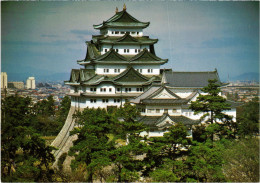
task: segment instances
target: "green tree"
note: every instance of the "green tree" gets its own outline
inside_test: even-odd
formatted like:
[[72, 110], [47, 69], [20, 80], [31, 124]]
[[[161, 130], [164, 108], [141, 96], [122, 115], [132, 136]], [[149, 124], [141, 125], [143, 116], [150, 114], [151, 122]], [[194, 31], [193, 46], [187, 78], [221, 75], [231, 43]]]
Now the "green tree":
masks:
[[86, 108], [83, 112], [78, 112], [75, 116], [77, 120], [78, 127], [71, 132], [71, 136], [75, 134], [78, 136], [77, 140], [73, 141], [73, 147], [71, 147], [69, 151], [69, 155], [75, 157], [75, 160], [73, 160], [71, 166], [73, 170], [81, 166], [86, 166], [87, 172], [86, 177], [86, 181], [93, 182], [94, 176], [96, 172], [111, 163], [109, 156], [109, 152], [114, 148], [114, 141], [111, 141], [108, 136], [111, 130], [111, 126], [113, 122], [110, 115], [106, 113], [106, 111], [102, 109], [90, 109]]
[[189, 147], [191, 143], [191, 139], [187, 137], [187, 128], [181, 123], [177, 123], [168, 129], [168, 132], [164, 133], [163, 137], [150, 138], [148, 142], [149, 144], [144, 161], [146, 162], [145, 165], [144, 176], [151, 175], [154, 181], [158, 181], [161, 177], [161, 172], [167, 176], [162, 181], [186, 181], [186, 171], [187, 167], [183, 158], [183, 157], [187, 155], [189, 151]]
[[244, 106], [240, 107], [242, 108], [242, 112], [239, 114], [238, 115], [237, 124], [238, 122], [238, 130], [239, 136], [243, 137], [247, 136], [251, 136], [255, 134], [259, 133], [259, 100], [256, 96], [253, 100], [247, 103]]
[[116, 181], [120, 182], [124, 181], [125, 182], [130, 182], [138, 180], [139, 176], [139, 171], [142, 170], [143, 165], [141, 160], [135, 157], [143, 154], [145, 147], [146, 149], [145, 137], [140, 136], [140, 133], [146, 130], [145, 126], [140, 122], [136, 120], [139, 115], [139, 113], [136, 106], [132, 105], [128, 102], [126, 102], [123, 107], [118, 110], [116, 115], [115, 132], [114, 130], [115, 139], [122, 140], [126, 141], [126, 144], [118, 146], [112, 152], [112, 157], [111, 155], [112, 160], [116, 167], [115, 174], [118, 176]]
[[[31, 104], [30, 98], [24, 98], [16, 95], [8, 97], [2, 100], [1, 117], [2, 117], [1, 136], [2, 143], [1, 144], [1, 153], [2, 155], [1, 160], [2, 176], [2, 180], [7, 181], [51, 181], [51, 170], [49, 169], [50, 163], [54, 161], [54, 158], [51, 152], [53, 148], [45, 145], [45, 141], [39, 137], [39, 135], [35, 133], [31, 125], [33, 122]], [[43, 174], [48, 177], [45, 179], [43, 178]]]
[[219, 95], [220, 91], [220, 85], [218, 84], [216, 79], [212, 80], [209, 80], [209, 85], [200, 90], [207, 94], [203, 95], [201, 94], [197, 97], [197, 101], [191, 102], [190, 109], [192, 109], [193, 110], [195, 115], [201, 113], [205, 113], [201, 118], [202, 120], [208, 117], [208, 122], [212, 124], [218, 120], [218, 119], [221, 120], [227, 117], [228, 116], [223, 113], [223, 111], [231, 109], [229, 104], [227, 102], [226, 104], [226, 99]]
[[199, 182], [221, 182], [225, 181], [225, 179], [222, 170], [223, 159], [222, 155], [223, 149], [223, 145], [219, 142], [215, 142], [213, 145], [211, 141], [207, 141], [203, 143], [193, 142], [193, 146], [192, 144], [186, 163], [188, 165], [189, 169], [189, 178]]

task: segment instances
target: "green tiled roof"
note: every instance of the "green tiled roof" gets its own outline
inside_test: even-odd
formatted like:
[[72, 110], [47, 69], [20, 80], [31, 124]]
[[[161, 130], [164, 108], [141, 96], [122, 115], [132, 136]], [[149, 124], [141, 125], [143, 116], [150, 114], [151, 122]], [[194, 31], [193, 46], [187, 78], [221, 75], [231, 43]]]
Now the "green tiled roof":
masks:
[[69, 84], [73, 83], [72, 84], [78, 83], [89, 80], [90, 79], [94, 77], [95, 75], [95, 70], [91, 69], [72, 69], [71, 72], [70, 79], [69, 81], [65, 81], [65, 83]]
[[102, 55], [96, 59], [94, 60], [97, 61], [127, 61], [127, 59], [121, 55], [116, 52], [115, 51], [114, 49], [110, 49], [108, 52]]
[[154, 44], [158, 42], [158, 39], [151, 39], [147, 36], [139, 37], [134, 37], [132, 36], [128, 33], [124, 34], [126, 35], [120, 37], [118, 36], [101, 36], [93, 37], [93, 41], [94, 41], [99, 44], [110, 44], [119, 45], [123, 44], [142, 45], [149, 45]]
[[164, 114], [161, 116], [144, 116], [139, 119], [139, 121], [146, 125], [152, 129], [159, 129], [158, 125], [167, 117], [169, 117], [172, 121], [173, 122], [178, 123], [178, 122], [182, 123], [187, 126], [194, 125], [199, 123], [199, 120], [193, 120], [187, 117], [183, 116], [171, 116], [168, 114]]
[[142, 22], [138, 20], [132, 16], [124, 10], [119, 12], [118, 12], [113, 16], [106, 21], [103, 21], [103, 23], [96, 25], [94, 25], [92, 26], [96, 29], [103, 29], [108, 27], [125, 28], [125, 27], [130, 28], [144, 28], [148, 27], [150, 23], [148, 22]]
[[153, 62], [163, 64], [168, 62], [168, 59], [162, 59], [156, 56], [150, 52], [145, 48], [144, 47], [143, 51], [132, 57], [130, 60], [131, 63], [146, 62]]
[[87, 51], [86, 56], [84, 60], [86, 61], [99, 57], [101, 54], [100, 53], [94, 44], [90, 42], [87, 42]]
[[147, 82], [149, 79], [135, 70], [133, 67], [130, 67], [127, 69], [126, 70], [115, 77], [114, 78], [113, 80], [117, 82]]

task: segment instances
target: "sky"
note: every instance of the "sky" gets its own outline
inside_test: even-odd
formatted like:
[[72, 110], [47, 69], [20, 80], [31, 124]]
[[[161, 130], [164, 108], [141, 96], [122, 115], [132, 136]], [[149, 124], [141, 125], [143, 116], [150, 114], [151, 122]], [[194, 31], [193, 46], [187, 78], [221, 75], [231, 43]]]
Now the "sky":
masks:
[[226, 81], [230, 78], [246, 73], [259, 73], [259, 2], [207, 2], [203, 1], [199, 2], [192, 1], [188, 2], [166, 1], [106, 1], [46, 2], [31, 2], [1, 2], [1, 71], [6, 72], [11, 80], [21, 80], [22, 77], [29, 76], [34, 76], [42, 79], [44, 76], [64, 74], [69, 78], [71, 69], [77, 69], [83, 66], [77, 65], [77, 60], [81, 60], [85, 58], [87, 48], [85, 42], [91, 40], [92, 35], [98, 35], [100, 31], [93, 29], [93, 24], [98, 24], [108, 19], [114, 15], [116, 7], [121, 11], [124, 3], [126, 4], [127, 12], [139, 20], [145, 22], [150, 21], [150, 26], [144, 30], [144, 34], [154, 39], [160, 39], [155, 46], [156, 55], [164, 59], [169, 59], [168, 63], [161, 66], [161, 68], [171, 68], [175, 71], [212, 71], [216, 68], [222, 81]]

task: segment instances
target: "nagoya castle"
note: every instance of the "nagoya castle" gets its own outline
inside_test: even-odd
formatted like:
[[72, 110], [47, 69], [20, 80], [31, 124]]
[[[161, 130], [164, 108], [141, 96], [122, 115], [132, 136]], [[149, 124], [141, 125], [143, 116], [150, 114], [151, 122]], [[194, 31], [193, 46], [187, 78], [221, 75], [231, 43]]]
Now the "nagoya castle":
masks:
[[[208, 79], [217, 79], [219, 85], [221, 84], [217, 70], [202, 72], [177, 72], [170, 69], [160, 69], [160, 66], [168, 62], [168, 59], [164, 59], [156, 55], [154, 45], [159, 41], [144, 34], [144, 29], [148, 27], [151, 22], [142, 22], [135, 18], [126, 11], [125, 4], [121, 12], [116, 8], [115, 15], [99, 24], [93, 25], [94, 29], [99, 30], [100, 34], [92, 36], [92, 40], [86, 42], [87, 48], [85, 59], [76, 61], [82, 68], [71, 70], [70, 79], [64, 83], [70, 86], [71, 106], [67, 119], [61, 131], [52, 144], [59, 149], [54, 154], [57, 159], [63, 152], [67, 152], [72, 145], [72, 141], [78, 137], [68, 135], [75, 125], [75, 120], [71, 117], [76, 110], [82, 110], [87, 107], [90, 108], [114, 108], [122, 106], [127, 101], [129, 101], [137, 106], [141, 113], [140, 121], [149, 126], [149, 132], [142, 133], [151, 136], [162, 136], [169, 126], [171, 126], [178, 122], [181, 122], [188, 127], [190, 135], [192, 135], [192, 125], [199, 123], [200, 115], [195, 115], [189, 108], [190, 102], [195, 101], [197, 97], [201, 93], [201, 88], [208, 86]], [[236, 117], [236, 112], [235, 105], [231, 104], [232, 109], [225, 113]]]

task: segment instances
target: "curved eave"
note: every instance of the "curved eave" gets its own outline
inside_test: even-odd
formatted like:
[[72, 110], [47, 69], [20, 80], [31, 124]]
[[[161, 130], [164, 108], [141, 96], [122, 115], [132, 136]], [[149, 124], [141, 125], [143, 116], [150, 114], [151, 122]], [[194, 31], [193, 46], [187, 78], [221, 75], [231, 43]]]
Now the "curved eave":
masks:
[[144, 25], [140, 25], [140, 22], [139, 25], [135, 25], [138, 23], [122, 23], [124, 24], [120, 23], [121, 24], [117, 23], [104, 23], [97, 25], [93, 25], [94, 30], [95, 29], [97, 29], [101, 30], [99, 29], [112, 28], [147, 28], [149, 26], [150, 22], [145, 22], [147, 23], [141, 23]]
[[79, 83], [75, 83], [67, 81], [64, 81], [65, 86], [66, 85], [75, 86], [79, 86], [81, 84]]
[[111, 41], [107, 41], [103, 40], [99, 42], [102, 44], [106, 44], [121, 45], [130, 45], [128, 44], [133, 45], [152, 45], [158, 42], [154, 41], [155, 42], [123, 42]]
[[77, 63], [81, 65], [87, 65], [93, 63], [90, 61], [78, 60]]

